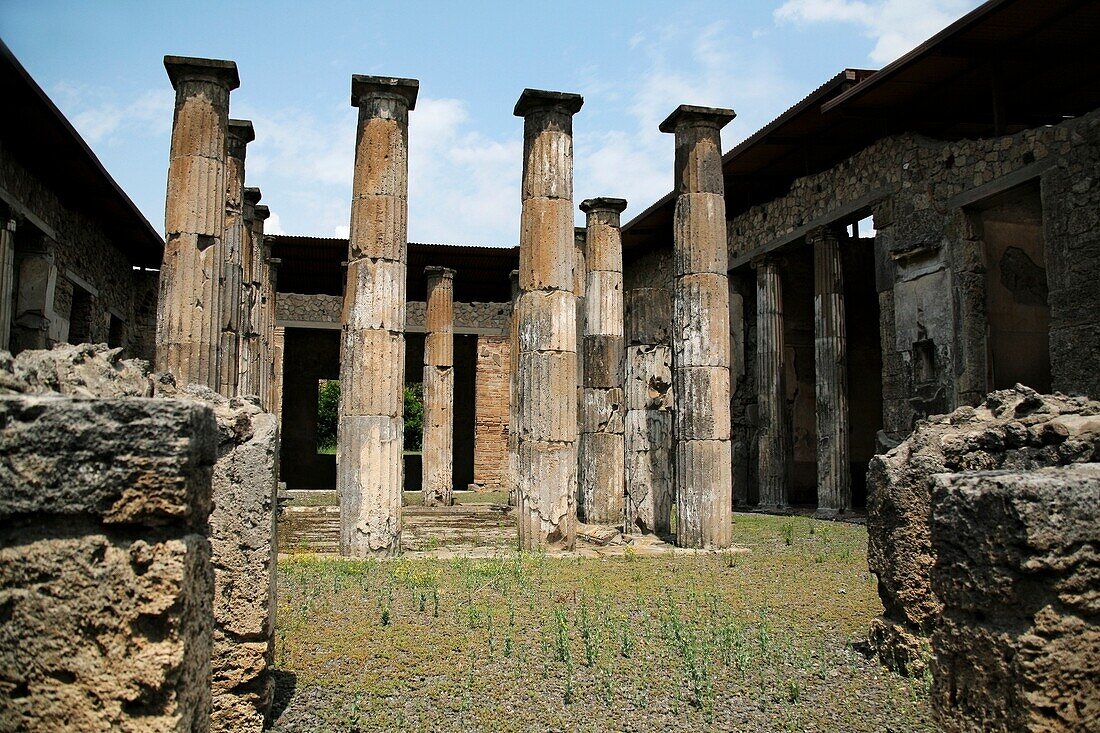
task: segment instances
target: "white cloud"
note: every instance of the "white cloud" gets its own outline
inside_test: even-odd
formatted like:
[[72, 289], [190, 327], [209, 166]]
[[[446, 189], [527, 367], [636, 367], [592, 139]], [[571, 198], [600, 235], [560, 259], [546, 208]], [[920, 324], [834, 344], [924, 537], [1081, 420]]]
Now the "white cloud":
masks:
[[978, 0], [788, 0], [774, 12], [775, 21], [808, 24], [827, 22], [840, 22], [862, 26], [865, 36], [874, 40], [875, 44], [869, 56], [872, 61], [883, 65], [901, 56], [948, 25], [978, 4]]
[[281, 224], [281, 220], [279, 214], [273, 211], [263, 225], [265, 234], [281, 235], [286, 233]]
[[148, 137], [166, 134], [171, 130], [174, 101], [174, 95], [171, 89], [148, 89], [129, 99], [123, 99], [113, 90], [70, 83], [62, 83], [52, 87], [51, 96], [84, 139], [90, 144], [130, 144], [135, 137]]

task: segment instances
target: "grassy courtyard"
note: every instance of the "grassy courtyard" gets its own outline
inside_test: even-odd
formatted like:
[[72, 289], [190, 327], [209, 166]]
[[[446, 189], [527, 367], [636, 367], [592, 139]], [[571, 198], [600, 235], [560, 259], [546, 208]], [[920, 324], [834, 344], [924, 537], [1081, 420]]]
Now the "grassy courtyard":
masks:
[[276, 658], [279, 674], [276, 731], [642, 731], [657, 730], [822, 731], [931, 731], [925, 680], [902, 680], [850, 648], [880, 608], [873, 580], [866, 570], [866, 533], [863, 527], [798, 518], [737, 515], [736, 538], [751, 553], [693, 554], [580, 560], [519, 553], [496, 559], [350, 561], [299, 554], [280, 562]]

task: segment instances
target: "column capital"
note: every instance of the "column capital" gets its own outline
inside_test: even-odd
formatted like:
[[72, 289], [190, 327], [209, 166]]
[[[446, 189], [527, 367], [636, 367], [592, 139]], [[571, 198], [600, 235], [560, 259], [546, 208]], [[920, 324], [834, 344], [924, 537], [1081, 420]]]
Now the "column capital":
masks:
[[807, 242], [812, 245], [817, 245], [829, 239], [836, 243], [841, 237], [838, 224], [828, 224], [812, 228], [806, 233], [805, 238]]
[[270, 210], [268, 206], [264, 205], [256, 205], [254, 208], [254, 219], [261, 221], [268, 219], [270, 215]]
[[576, 114], [581, 108], [583, 104], [583, 98], [580, 94], [525, 88], [521, 94], [514, 108], [513, 114], [518, 117], [524, 117], [533, 112], [545, 110], [556, 110], [565, 112], [571, 115]]
[[763, 267], [778, 267], [779, 265], [778, 257], [771, 253], [758, 255], [750, 260], [750, 266], [754, 269], [759, 269]]
[[607, 211], [615, 213], [620, 213], [627, 208], [627, 201], [621, 198], [603, 197], [597, 197], [586, 199], [580, 203], [579, 208], [582, 212], [589, 214], [601, 211]]
[[262, 198], [261, 189], [257, 187], [245, 187], [243, 190], [243, 200], [248, 204], [255, 207]]
[[163, 60], [164, 65], [174, 89], [178, 87], [181, 82], [197, 80], [208, 81], [222, 85], [230, 91], [239, 87], [240, 83], [237, 67], [234, 61], [227, 60], [166, 55]]
[[351, 106], [359, 107], [367, 100], [374, 98], [388, 98], [400, 100], [406, 104], [409, 111], [414, 110], [419, 88], [419, 83], [417, 79], [352, 74]]
[[719, 129], [723, 127], [737, 116], [733, 109], [687, 105], [679, 105], [659, 126], [659, 131], [666, 133], [675, 133], [687, 127], [704, 125]]
[[456, 273], [455, 269], [439, 266], [426, 266], [424, 269], [424, 274], [427, 280], [440, 279], [448, 279], [453, 280]]
[[7, 231], [11, 232], [15, 232], [17, 229], [17, 222], [15, 218], [7, 218], [3, 223], [2, 228]]
[[228, 119], [227, 133], [230, 138], [234, 138], [244, 143], [249, 143], [255, 140], [255, 133], [252, 121], [239, 119]]

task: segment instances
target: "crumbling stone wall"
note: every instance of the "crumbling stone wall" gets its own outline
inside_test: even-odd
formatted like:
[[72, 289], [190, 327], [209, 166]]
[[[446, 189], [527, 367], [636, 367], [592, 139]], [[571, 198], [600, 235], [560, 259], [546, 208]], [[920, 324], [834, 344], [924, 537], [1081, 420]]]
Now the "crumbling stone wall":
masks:
[[[343, 300], [341, 296], [286, 293], [277, 293], [277, 320], [281, 322], [292, 321], [339, 324]], [[459, 328], [470, 328], [499, 330], [504, 335], [507, 331], [511, 310], [511, 303], [467, 302], [456, 302], [454, 304], [454, 327]], [[425, 325], [426, 303], [421, 301], [408, 301], [406, 313], [406, 326], [423, 329]]]
[[1096, 584], [1100, 573], [1100, 464], [1093, 463], [1025, 472], [985, 472], [941, 475], [935, 479], [931, 503], [931, 545], [936, 561], [932, 569], [932, 587], [944, 607], [931, 641], [934, 652], [932, 703], [941, 731], [1084, 731], [1100, 729], [1100, 604]]
[[933, 593], [930, 575], [936, 556], [928, 526], [934, 474], [1001, 469], [1024, 470], [1100, 460], [1100, 402], [1060, 395], [1041, 395], [1024, 386], [990, 393], [979, 407], [964, 406], [947, 415], [939, 415], [920, 422], [911, 436], [891, 451], [873, 458], [868, 471], [868, 501], [869, 567], [878, 577], [878, 589], [885, 613], [873, 621], [870, 631], [870, 644], [885, 664], [901, 672], [922, 672], [927, 654], [927, 640], [942, 610], [941, 600]]
[[[61, 345], [50, 351], [24, 351], [14, 359], [0, 352], [0, 392], [91, 398], [76, 402], [94, 410], [95, 406], [122, 397], [159, 399], [131, 400], [135, 405], [162, 404], [189, 406], [209, 418], [210, 457], [207, 463], [205, 512], [200, 523], [205, 548], [202, 565], [209, 581], [203, 604], [206, 636], [205, 711], [212, 731], [261, 731], [271, 706], [277, 547], [275, 543], [278, 432], [276, 416], [263, 412], [254, 398], [226, 398], [196, 384], [178, 390], [169, 374], [150, 374], [147, 362], [120, 359], [120, 349], [107, 349], [101, 345]], [[140, 467], [148, 463], [149, 477], [139, 472], [129, 490], [156, 504], [156, 496], [145, 496], [164, 473], [167, 481], [173, 475], [158, 468], [155, 432], [146, 440], [127, 443], [124, 422], [112, 434], [125, 458]], [[85, 450], [76, 441], [67, 469], [95, 476], [99, 468], [113, 465], [92, 441]], [[26, 450], [52, 454], [53, 446], [34, 443], [35, 435], [29, 435]], [[0, 436], [0, 482], [4, 480], [5, 450]], [[104, 594], [105, 601], [126, 588], [122, 584]], [[139, 526], [133, 531], [143, 537], [150, 531]], [[101, 506], [94, 497], [88, 498], [94, 506]]]
[[[126, 325], [124, 346], [129, 357], [152, 359], [153, 353], [141, 336], [135, 305], [134, 271], [119, 242], [86, 216], [67, 208], [58, 197], [24, 166], [11, 148], [0, 142], [0, 187], [52, 230], [54, 240], [37, 231], [33, 222], [21, 222], [16, 231], [17, 258], [29, 251], [41, 252], [49, 262], [49, 268], [35, 270], [36, 274], [54, 279], [53, 301], [43, 304], [49, 312], [39, 316], [50, 320], [49, 324], [28, 321], [12, 330], [12, 347], [18, 348], [30, 339], [25, 330], [37, 331], [40, 326], [46, 330], [44, 346], [66, 339], [68, 333], [73, 284], [66, 274], [71, 272], [97, 290], [90, 300], [87, 341], [107, 343], [110, 333], [110, 315], [112, 311], [120, 316]], [[16, 262], [17, 280], [20, 268]]]
[[211, 550], [205, 527], [211, 508], [211, 474], [215, 456], [216, 426], [209, 407], [173, 400], [130, 398], [96, 399], [12, 394], [14, 379], [8, 370], [0, 403], [0, 610], [0, 729], [32, 731], [83, 730], [206, 730], [210, 711], [211, 607], [212, 589]]

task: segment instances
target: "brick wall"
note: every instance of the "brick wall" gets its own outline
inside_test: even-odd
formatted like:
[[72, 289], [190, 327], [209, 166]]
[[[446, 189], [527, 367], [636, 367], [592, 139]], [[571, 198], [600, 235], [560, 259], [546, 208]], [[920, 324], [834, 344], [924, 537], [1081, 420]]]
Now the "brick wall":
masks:
[[477, 350], [474, 472], [474, 483], [480, 488], [486, 490], [504, 490], [508, 459], [507, 429], [508, 425], [509, 399], [508, 377], [510, 360], [508, 340], [505, 336], [478, 336]]

